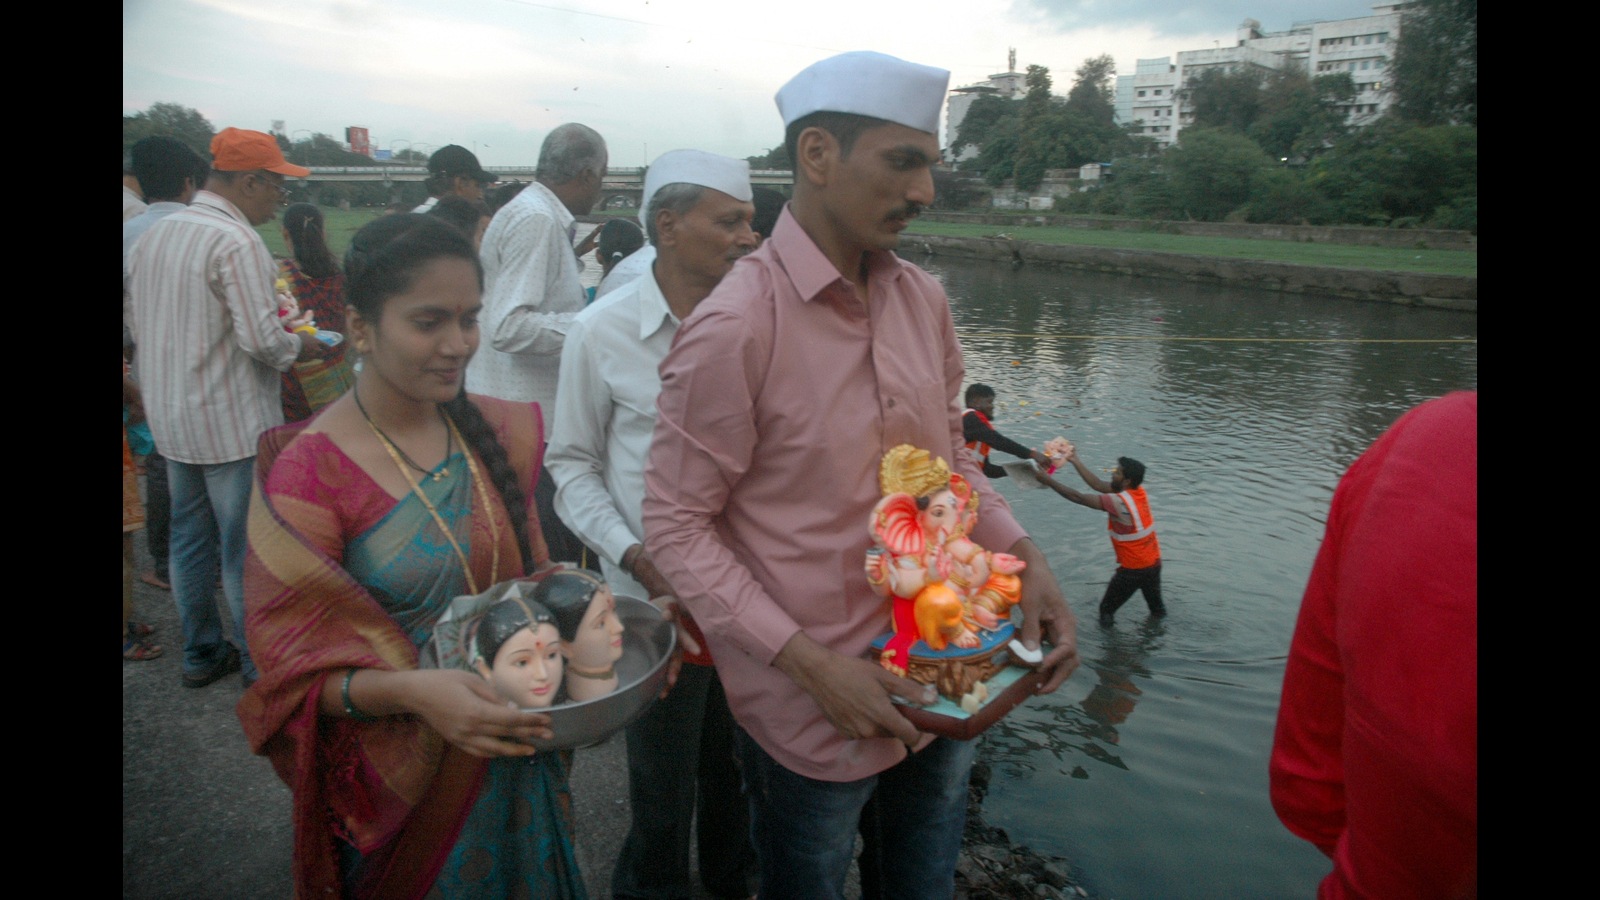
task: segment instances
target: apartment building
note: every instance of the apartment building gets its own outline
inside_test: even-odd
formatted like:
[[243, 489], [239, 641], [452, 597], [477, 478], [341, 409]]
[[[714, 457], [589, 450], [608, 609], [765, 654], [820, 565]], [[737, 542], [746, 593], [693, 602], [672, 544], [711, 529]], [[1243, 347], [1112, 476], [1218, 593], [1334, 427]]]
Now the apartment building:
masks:
[[1257, 19], [1245, 19], [1238, 28], [1234, 46], [1181, 51], [1176, 56], [1137, 60], [1135, 74], [1116, 77], [1116, 121], [1135, 124], [1143, 136], [1154, 139], [1163, 149], [1175, 142], [1183, 127], [1193, 124], [1193, 111], [1182, 101], [1182, 89], [1206, 70], [1220, 68], [1230, 72], [1248, 68], [1269, 72], [1293, 67], [1312, 75], [1349, 72], [1358, 90], [1355, 99], [1344, 107], [1348, 123], [1358, 127], [1373, 122], [1390, 106], [1393, 97], [1385, 88], [1399, 30], [1404, 0], [1374, 3], [1373, 15], [1348, 19], [1298, 22], [1282, 32], [1263, 32]]

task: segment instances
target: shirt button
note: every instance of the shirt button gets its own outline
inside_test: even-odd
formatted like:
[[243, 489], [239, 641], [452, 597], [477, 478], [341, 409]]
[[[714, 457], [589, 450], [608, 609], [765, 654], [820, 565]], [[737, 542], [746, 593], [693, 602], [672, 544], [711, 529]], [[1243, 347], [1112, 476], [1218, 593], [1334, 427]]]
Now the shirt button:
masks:
[[896, 402], [893, 398], [889, 398], [887, 402], [887, 407], [892, 408], [896, 406]]

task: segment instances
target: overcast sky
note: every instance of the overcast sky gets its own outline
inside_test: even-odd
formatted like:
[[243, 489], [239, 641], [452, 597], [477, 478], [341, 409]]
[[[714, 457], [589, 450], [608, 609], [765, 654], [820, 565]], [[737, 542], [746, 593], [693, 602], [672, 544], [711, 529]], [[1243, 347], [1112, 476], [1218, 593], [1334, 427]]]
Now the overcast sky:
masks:
[[951, 88], [970, 84], [1006, 70], [1008, 48], [1016, 48], [1018, 71], [1036, 63], [1050, 68], [1056, 93], [1065, 94], [1079, 65], [1087, 58], [1110, 53], [1120, 74], [1132, 74], [1136, 60], [1232, 43], [1240, 21], [1254, 17], [1267, 32], [1288, 29], [1294, 22], [1369, 16], [1372, 0], [958, 0], [802, 0], [796, 3], [730, 2], [723, 0], [361, 0], [123, 0], [123, 112], [128, 115], [165, 101], [196, 108], [219, 130], [228, 125], [267, 131], [276, 119], [295, 140], [319, 131], [342, 139], [345, 126], [366, 126], [376, 147], [427, 151], [452, 142], [474, 149], [484, 165], [532, 164], [545, 133], [562, 122], [579, 121], [596, 128], [608, 141], [613, 166], [639, 166], [668, 149], [693, 147], [740, 158], [764, 152], [783, 140], [773, 95], [784, 82], [809, 63], [841, 51], [868, 49], [951, 70]]

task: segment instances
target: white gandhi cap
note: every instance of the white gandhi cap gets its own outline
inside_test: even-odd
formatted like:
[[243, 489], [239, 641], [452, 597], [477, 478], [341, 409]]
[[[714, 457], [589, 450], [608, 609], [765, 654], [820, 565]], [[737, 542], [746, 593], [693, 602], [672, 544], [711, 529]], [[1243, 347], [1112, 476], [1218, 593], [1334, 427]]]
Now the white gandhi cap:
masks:
[[748, 162], [703, 151], [688, 149], [667, 151], [655, 159], [648, 168], [644, 182], [639, 217], [642, 224], [648, 226], [647, 218], [654, 195], [664, 186], [676, 183], [688, 183], [711, 188], [748, 203], [752, 198]]
[[837, 55], [813, 64], [795, 76], [778, 91], [776, 100], [785, 128], [804, 116], [823, 111], [854, 114], [878, 118], [936, 135], [950, 75], [947, 70], [915, 63], [873, 51], [854, 51]]

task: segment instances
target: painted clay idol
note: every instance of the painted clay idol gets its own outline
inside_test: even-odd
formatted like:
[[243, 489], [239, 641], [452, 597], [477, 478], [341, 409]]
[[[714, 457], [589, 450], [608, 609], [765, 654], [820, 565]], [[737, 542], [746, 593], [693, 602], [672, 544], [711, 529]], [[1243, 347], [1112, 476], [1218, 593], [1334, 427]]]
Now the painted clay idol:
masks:
[[1051, 462], [1046, 474], [1051, 474], [1066, 465], [1073, 449], [1073, 445], [1063, 437], [1056, 437], [1046, 441], [1043, 451]]
[[951, 473], [945, 461], [910, 445], [900, 445], [886, 453], [880, 467], [880, 486], [884, 495], [872, 512], [870, 527], [876, 545], [869, 549], [865, 568], [870, 585], [890, 601], [892, 634], [884, 641], [878, 660], [886, 669], [922, 682], [935, 684], [943, 695], [958, 701], [973, 690], [974, 684], [1000, 667], [986, 662], [1011, 636], [1010, 611], [1020, 597], [1020, 573], [1026, 564], [1013, 555], [986, 550], [967, 537], [977, 520], [978, 496], [962, 476]]
[[490, 606], [477, 622], [473, 645], [475, 652], [471, 666], [492, 685], [499, 696], [525, 709], [547, 707], [554, 703], [562, 678], [564, 660], [554, 616], [541, 604], [524, 600], [514, 592]]
[[619, 682], [614, 663], [622, 656], [624, 626], [616, 611], [615, 598], [603, 581], [585, 570], [564, 570], [545, 577], [533, 590], [533, 599], [545, 605], [553, 613], [560, 636], [562, 652], [566, 659], [567, 695], [572, 701], [582, 701], [605, 695], [615, 690]]

